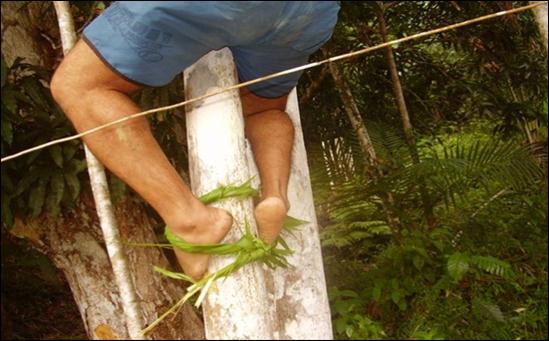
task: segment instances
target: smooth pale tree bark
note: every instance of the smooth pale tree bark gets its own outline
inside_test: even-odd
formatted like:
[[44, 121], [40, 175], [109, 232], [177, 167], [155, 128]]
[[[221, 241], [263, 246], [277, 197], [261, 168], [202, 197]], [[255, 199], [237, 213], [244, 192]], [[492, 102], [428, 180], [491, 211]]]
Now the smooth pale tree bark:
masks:
[[[238, 90], [233, 90], [193, 103], [188, 107], [187, 124], [188, 151], [191, 186], [194, 194], [199, 196], [218, 187], [219, 184], [242, 183], [250, 177], [245, 151], [244, 124]], [[210, 290], [203, 304], [204, 320], [207, 339], [272, 339], [274, 335], [274, 309], [269, 305], [265, 281], [265, 273], [260, 265], [253, 263], [242, 268], [234, 274], [224, 279], [216, 281]], [[186, 70], [184, 74], [186, 98], [190, 99], [237, 83], [236, 72], [230, 51], [226, 48], [218, 51], [212, 51]], [[224, 240], [226, 242], [235, 242], [241, 237], [247, 220], [255, 231], [252, 200], [230, 199], [215, 204], [231, 212], [234, 218], [233, 227]], [[210, 258], [209, 272], [213, 272], [230, 263], [235, 259], [231, 256], [215, 256]]]
[[[548, 7], [547, 2], [545, 5], [537, 6], [533, 10], [540, 33], [541, 38], [546, 50], [546, 55], [548, 50]], [[530, 1], [531, 4], [539, 2], [540, 1]]]
[[[296, 88], [289, 95], [286, 111], [289, 115], [294, 125], [295, 136], [292, 152], [292, 161], [288, 189], [288, 198], [291, 204], [289, 215], [308, 222], [291, 235], [283, 233], [283, 237], [294, 252], [288, 259], [292, 266], [286, 269], [280, 267], [273, 270], [265, 268], [270, 304], [274, 307], [276, 314], [274, 338], [284, 340], [288, 339], [297, 340], [320, 340], [333, 339], [332, 325], [323, 266], [317, 219], [314, 204], [308, 164], [300, 118]], [[249, 147], [247, 152], [250, 171], [255, 175], [256, 185], [259, 178], [251, 149]]]
[[[84, 146], [89, 175], [98, 215], [106, 246], [113, 270], [115, 280], [119, 290], [124, 313], [125, 321], [129, 335], [132, 340], [143, 339], [141, 332], [144, 328], [143, 317], [138, 304], [134, 284], [131, 278], [126, 257], [124, 253], [116, 221], [114, 214], [107, 181], [103, 165], [99, 161], [88, 148], [85, 144]], [[63, 49], [65, 55], [70, 51], [77, 41], [72, 16], [70, 10], [68, 1], [53, 1], [58, 18], [59, 26]]]

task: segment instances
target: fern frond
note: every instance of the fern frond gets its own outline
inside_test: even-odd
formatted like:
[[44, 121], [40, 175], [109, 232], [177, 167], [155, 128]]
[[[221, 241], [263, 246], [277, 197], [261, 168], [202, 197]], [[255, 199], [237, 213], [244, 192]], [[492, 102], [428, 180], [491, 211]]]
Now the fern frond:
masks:
[[470, 259], [471, 263], [475, 264], [479, 268], [491, 274], [492, 274], [504, 277], [511, 274], [511, 267], [508, 263], [493, 257], [489, 256], [471, 256]]
[[447, 262], [447, 269], [448, 273], [454, 280], [458, 281], [462, 279], [465, 274], [469, 269], [469, 256], [465, 254], [459, 253], [453, 253], [449, 258]]
[[338, 223], [328, 226], [321, 231], [320, 236], [322, 244], [325, 247], [332, 246], [340, 248], [354, 243], [363, 241], [368, 238], [378, 235], [388, 235], [392, 233], [388, 225], [383, 221], [356, 221], [351, 223]]
[[499, 322], [505, 322], [505, 318], [500, 308], [497, 304], [483, 300], [479, 299], [474, 299], [472, 306], [473, 312], [478, 316], [482, 318], [487, 318]]

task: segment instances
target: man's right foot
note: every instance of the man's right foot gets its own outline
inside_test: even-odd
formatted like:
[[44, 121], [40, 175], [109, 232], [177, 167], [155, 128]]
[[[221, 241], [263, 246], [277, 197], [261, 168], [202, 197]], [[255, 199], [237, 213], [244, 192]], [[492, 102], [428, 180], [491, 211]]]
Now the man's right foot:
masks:
[[268, 244], [275, 242], [283, 227], [283, 224], [289, 208], [289, 203], [281, 198], [273, 195], [262, 200], [256, 207], [254, 211], [260, 238]]
[[[186, 226], [179, 228], [170, 227], [175, 235], [187, 242], [193, 244], [215, 244], [221, 242], [229, 231], [233, 222], [232, 216], [225, 210], [207, 206], [206, 211], [198, 215], [192, 226]], [[208, 269], [208, 263], [209, 255], [194, 253], [190, 253], [184, 252], [174, 247], [175, 253], [179, 263], [185, 273], [194, 279], [199, 280]]]

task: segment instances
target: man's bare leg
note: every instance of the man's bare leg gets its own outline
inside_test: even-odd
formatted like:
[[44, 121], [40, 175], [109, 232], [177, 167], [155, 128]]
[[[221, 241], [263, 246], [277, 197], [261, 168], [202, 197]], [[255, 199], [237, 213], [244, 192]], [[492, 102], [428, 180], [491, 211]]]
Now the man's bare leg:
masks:
[[246, 127], [245, 129], [246, 135], [251, 144], [261, 181], [261, 200], [255, 209], [255, 215], [258, 226], [259, 235], [266, 242], [271, 243], [275, 241], [282, 228], [283, 223], [290, 205], [287, 196], [288, 179], [289, 179], [294, 132], [293, 124], [285, 110], [287, 96], [271, 99], [261, 98], [246, 90], [242, 90], [241, 96]]
[[[84, 137], [85, 142], [102, 163], [137, 192], [154, 207], [174, 233], [190, 243], [197, 244], [209, 244], [219, 242], [228, 232], [232, 224], [232, 218], [228, 212], [221, 209], [205, 206], [195, 197], [168, 160], [151, 133], [147, 120], [142, 117]], [[136, 90], [138, 86], [125, 80], [108, 68], [94, 53], [86, 43], [80, 41], [65, 59], [54, 76], [51, 86], [53, 95], [79, 132], [126, 116], [141, 111], [137, 105], [126, 95]], [[189, 254], [178, 251], [176, 253], [179, 262], [185, 272], [196, 279], [200, 278], [207, 269], [208, 255]]]

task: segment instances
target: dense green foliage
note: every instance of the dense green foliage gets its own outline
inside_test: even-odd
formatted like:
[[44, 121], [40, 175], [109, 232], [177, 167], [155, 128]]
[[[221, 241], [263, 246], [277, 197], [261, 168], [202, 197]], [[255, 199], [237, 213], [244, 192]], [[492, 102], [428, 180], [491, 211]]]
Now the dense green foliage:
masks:
[[[61, 204], [69, 208], [80, 193], [80, 181], [78, 176], [86, 167], [78, 140], [31, 153], [10, 163], [3, 164], [1, 169], [2, 189], [2, 226], [9, 226], [13, 225], [13, 212], [17, 211], [22, 215], [38, 216], [45, 208], [55, 216], [60, 212]], [[49, 78], [47, 71], [24, 63], [19, 58], [8, 69], [2, 57], [2, 116], [1, 121], [2, 131], [1, 148], [2, 156], [68, 135], [73, 131], [62, 112], [55, 106], [48, 89], [43, 84]]]
[[[365, 156], [348, 122], [331, 78], [327, 77], [317, 94], [304, 109], [303, 118], [313, 172], [313, 187], [323, 229], [322, 238], [336, 337], [344, 339], [394, 338], [399, 339], [547, 339], [547, 70], [546, 57], [538, 41], [532, 16], [526, 13], [427, 38], [422, 42], [398, 47], [394, 52], [416, 136], [421, 163], [414, 164], [404, 138], [384, 53], [373, 54], [346, 64], [343, 69], [380, 160], [381, 179], [364, 168]], [[508, 3], [420, 2], [399, 2], [384, 9], [392, 39], [503, 9]], [[380, 7], [374, 3], [344, 3], [338, 27], [329, 47], [331, 55], [381, 42], [376, 14]], [[381, 199], [384, 193], [392, 194], [400, 225], [391, 226]], [[434, 209], [435, 223], [429, 225], [423, 211], [419, 183], [426, 184], [429, 203]]]
[[[327, 74], [318, 89], [300, 106], [319, 220], [336, 339], [547, 339], [548, 298], [547, 271], [548, 252], [547, 193], [547, 60], [531, 13], [523, 12], [394, 47], [394, 55], [415, 134], [420, 163], [414, 162], [404, 135], [386, 58], [382, 50], [339, 65], [363, 119], [379, 161], [374, 167], [367, 167], [368, 160], [348, 119], [331, 74]], [[63, 214], [86, 187], [82, 145], [75, 142], [60, 145], [2, 164], [2, 229], [12, 226], [14, 217], [35, 217], [41, 214]], [[47, 84], [52, 72], [19, 61], [7, 66], [2, 58], [2, 156], [72, 133], [72, 128], [52, 100]], [[382, 4], [390, 40], [523, 4], [527, 2], [386, 2]], [[333, 55], [381, 43], [379, 20], [380, 4], [372, 2], [343, 2], [339, 23], [326, 52]], [[157, 114], [150, 118], [155, 134], [167, 154], [184, 176], [187, 165], [182, 111]], [[163, 88], [143, 90], [134, 96], [145, 109], [180, 101], [183, 92], [180, 78]], [[299, 90], [302, 95], [322, 74], [318, 68], [305, 72]], [[79, 2], [80, 25], [102, 2]], [[111, 190], [117, 198], [127, 193], [121, 182], [110, 176]], [[434, 213], [432, 222], [425, 214], [425, 200]], [[388, 206], [384, 199], [389, 195], [394, 199]], [[312, 58], [323, 58], [320, 52]]]

